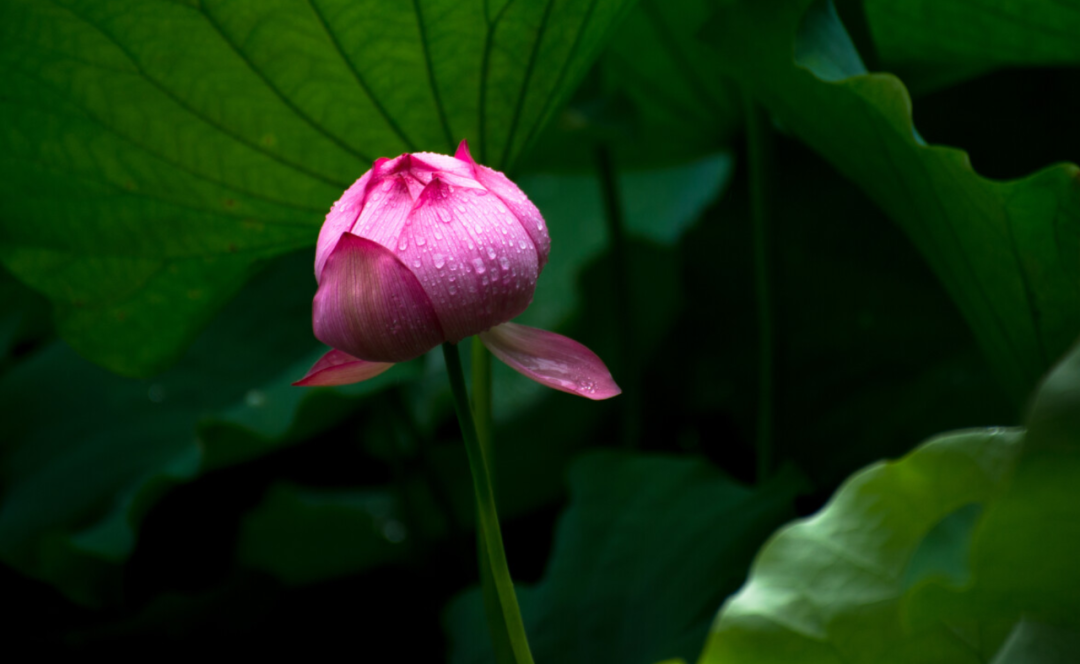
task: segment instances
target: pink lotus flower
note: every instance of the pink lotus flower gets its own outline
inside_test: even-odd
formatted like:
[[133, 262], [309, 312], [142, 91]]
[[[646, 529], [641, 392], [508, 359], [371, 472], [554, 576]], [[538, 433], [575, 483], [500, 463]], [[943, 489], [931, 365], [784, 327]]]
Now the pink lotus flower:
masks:
[[527, 309], [551, 246], [542, 215], [515, 184], [498, 171], [474, 163], [463, 140], [454, 157], [430, 153], [405, 154], [394, 159], [380, 158], [332, 207], [321, 230], [316, 247], [315, 273], [319, 286], [312, 305], [315, 337], [332, 347], [296, 385], [308, 386], [349, 384], [377, 376], [395, 363], [410, 360], [445, 342], [456, 343], [476, 333], [493, 354], [518, 372], [549, 387], [594, 399], [606, 399], [621, 393], [603, 362], [586, 347], [559, 334], [507, 322]]

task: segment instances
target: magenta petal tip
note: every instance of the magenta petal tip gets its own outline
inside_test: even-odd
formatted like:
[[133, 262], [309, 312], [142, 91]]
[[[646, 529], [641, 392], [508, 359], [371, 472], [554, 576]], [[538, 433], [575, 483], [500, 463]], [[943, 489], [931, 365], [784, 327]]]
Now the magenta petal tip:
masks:
[[481, 340], [494, 355], [516, 371], [548, 387], [594, 400], [608, 399], [622, 393], [601, 359], [585, 346], [569, 338], [545, 330], [509, 323], [505, 323], [480, 334]]
[[370, 362], [356, 358], [339, 350], [333, 349], [322, 356], [311, 368], [304, 377], [291, 385], [304, 387], [345, 385], [361, 382], [377, 376], [392, 367], [394, 363]]

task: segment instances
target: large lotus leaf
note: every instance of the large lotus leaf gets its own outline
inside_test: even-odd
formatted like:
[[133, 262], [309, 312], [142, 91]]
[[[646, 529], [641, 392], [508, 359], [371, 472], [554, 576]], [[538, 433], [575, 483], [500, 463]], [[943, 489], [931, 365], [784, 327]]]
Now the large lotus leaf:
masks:
[[[0, 380], [0, 469], [5, 494], [0, 509], [0, 557], [10, 566], [55, 585], [81, 603], [99, 603], [117, 599], [116, 575], [132, 550], [143, 515], [170, 485], [192, 479], [201, 472], [263, 453], [293, 439], [288, 437], [294, 410], [317, 409], [322, 428], [337, 422], [360, 396], [415, 375], [415, 363], [400, 366], [372, 381], [348, 387], [312, 391], [288, 387], [324, 350], [310, 335], [310, 300], [315, 286], [310, 278], [310, 256], [306, 253], [287, 258], [251, 283], [194, 344], [175, 368], [150, 380], [127, 379], [112, 374], [78, 357], [62, 341], [48, 345], [12, 367]], [[242, 438], [227, 436], [211, 423], [230, 420], [252, 431]]]
[[[801, 485], [792, 474], [785, 473], [754, 491], [736, 483], [698, 459], [604, 452], [591, 454], [576, 462], [570, 472], [570, 506], [557, 526], [553, 553], [543, 578], [534, 587], [519, 587], [519, 598], [532, 649], [538, 661], [649, 664], [675, 656], [692, 657], [707, 627], [709, 608], [742, 580], [750, 554], [777, 522], [790, 513], [791, 502]], [[451, 662], [492, 662], [479, 591], [475, 589], [456, 599], [447, 610], [445, 622], [451, 641]]]
[[651, 158], [662, 158], [682, 151], [709, 149], [725, 143], [737, 130], [741, 114], [740, 101], [732, 83], [724, 77], [720, 66], [698, 34], [710, 15], [711, 3], [706, 0], [686, 0], [679, 2], [663, 2], [659, 0], [641, 0], [616, 32], [600, 63], [607, 84], [617, 91], [623, 91], [634, 103], [634, 138], [614, 147], [620, 153], [633, 154], [635, 144], [645, 143], [652, 146]]
[[779, 124], [811, 146], [855, 182], [905, 230], [959, 306], [984, 351], [1018, 402], [1028, 395], [1038, 379], [1069, 346], [1080, 327], [1080, 189], [1075, 185], [1080, 171], [1073, 165], [1057, 165], [1017, 181], [997, 182], [978, 176], [961, 150], [925, 144], [912, 126], [911, 101], [901, 81], [889, 74], [867, 74], [830, 4], [811, 0], [788, 0], [765, 3], [744, 0], [722, 4], [708, 30], [726, 71], [774, 115]]
[[850, 477], [820, 513], [782, 529], [759, 552], [746, 585], [723, 606], [700, 659], [701, 664], [787, 662], [839, 663], [938, 662], [944, 663], [985, 662], [996, 650], [1011, 623], [985, 630], [979, 639], [970, 640], [957, 625], [936, 621], [917, 631], [907, 631], [903, 616], [905, 593], [913, 586], [941, 578], [961, 578], [972, 528], [985, 503], [1002, 490], [1020, 450], [1021, 432], [1017, 430], [974, 430], [933, 439], [899, 461], [878, 463]]
[[1075, 39], [1080, 30], [1080, 14], [1075, 5], [1047, 0], [864, 0], [865, 12], [878, 54], [886, 66], [907, 69], [920, 69], [932, 67], [992, 67], [1012, 65], [1073, 65], [1080, 61], [1080, 40]]
[[312, 244], [330, 203], [378, 157], [414, 150], [450, 151], [461, 138], [469, 138], [480, 161], [502, 168], [511, 166], [581, 79], [610, 31], [631, 4], [628, 0], [502, 2], [443, 0], [405, 2], [313, 0], [166, 2], [162, 0], [13, 0], [0, 6], [0, 74], [6, 83], [0, 109], [0, 259], [15, 275], [53, 300], [60, 334], [84, 356], [122, 374], [147, 376], [173, 361], [195, 333], [250, 274], [253, 262]]
[[916, 622], [954, 613], [964, 613], [986, 619], [1015, 618], [1020, 615], [1050, 624], [1068, 624], [1080, 629], [1080, 572], [1075, 564], [1080, 552], [1080, 505], [1077, 488], [1080, 484], [1080, 349], [1075, 350], [1049, 376], [1034, 399], [1023, 453], [1008, 491], [991, 506], [975, 534], [971, 567], [976, 585], [951, 584], [927, 588], [912, 601], [911, 615]]
[[1080, 480], [1080, 352], [1076, 350], [1051, 374], [1034, 399], [1027, 431], [994, 429], [961, 432], [929, 441], [901, 460], [873, 466], [850, 477], [820, 514], [781, 529], [757, 556], [748, 584], [721, 609], [700, 662], [704, 664], [776, 662], [974, 662], [1019, 660], [1024, 651], [1038, 652], [1044, 631], [1050, 641], [1042, 646], [1051, 651], [1077, 640], [1080, 578], [1074, 563], [1080, 553], [1080, 511], [1076, 507], [1076, 489]]

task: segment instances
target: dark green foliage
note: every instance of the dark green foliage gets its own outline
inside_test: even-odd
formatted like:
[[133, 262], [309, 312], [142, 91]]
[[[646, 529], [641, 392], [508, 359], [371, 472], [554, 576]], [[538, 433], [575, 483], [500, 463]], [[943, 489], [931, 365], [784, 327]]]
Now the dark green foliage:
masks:
[[[477, 584], [473, 494], [440, 356], [421, 357], [360, 385], [302, 390], [291, 385], [325, 349], [311, 336], [312, 250], [325, 211], [376, 157], [415, 151], [451, 152], [464, 137], [479, 161], [509, 172], [545, 215], [553, 240], [551, 259], [520, 322], [569, 334], [597, 352], [632, 394], [598, 404], [548, 390], [494, 363], [496, 490], [509, 561], [537, 662], [1067, 662], [1077, 649], [1080, 585], [1080, 369], [1080, 233], [1080, 131], [1080, 13], [1053, 0], [531, 0], [8, 0], [0, 4], [0, 569], [12, 643], [86, 652], [202, 652], [231, 643], [258, 657], [298, 645], [317, 655], [343, 645], [364, 661], [492, 661]], [[760, 343], [743, 113], [748, 99], [768, 117], [768, 260], [773, 287], [776, 476], [753, 486]], [[625, 254], [616, 255], [605, 217], [599, 151], [612, 155], [625, 219]]]

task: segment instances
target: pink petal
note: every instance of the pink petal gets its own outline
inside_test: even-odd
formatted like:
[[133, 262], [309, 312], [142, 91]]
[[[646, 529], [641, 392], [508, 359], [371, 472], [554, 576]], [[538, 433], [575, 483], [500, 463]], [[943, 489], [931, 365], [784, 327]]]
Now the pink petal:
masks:
[[326, 263], [313, 306], [313, 324], [315, 336], [321, 341], [352, 356], [372, 362], [402, 362], [418, 356], [439, 344], [445, 339], [434, 309], [416, 277], [390, 250], [375, 242], [349, 233], [344, 233]]
[[610, 398], [622, 393], [603, 362], [585, 346], [571, 339], [548, 331], [507, 322], [479, 335], [485, 346], [497, 357], [513, 369], [534, 380], [549, 387], [595, 400]]
[[350, 231], [361, 213], [368, 183], [375, 169], [373, 168], [366, 172], [351, 186], [344, 193], [333, 205], [325, 220], [318, 237], [316, 249], [315, 272], [316, 279], [319, 280], [327, 259], [337, 243], [342, 233]]
[[478, 164], [472, 159], [466, 141], [462, 140], [454, 157], [473, 166], [473, 175], [478, 182], [498, 197], [516, 217], [536, 248], [540, 271], [545, 267], [550, 249], [550, 238], [543, 218], [539, 211], [519, 188], [501, 172]]
[[432, 171], [439, 171], [453, 173], [457, 175], [472, 178], [473, 174], [471, 164], [450, 156], [441, 154], [425, 152], [413, 153], [413, 162], [418, 167], [426, 168]]
[[528, 236], [500, 200], [483, 189], [449, 184], [441, 174], [434, 177], [417, 201], [397, 244], [399, 257], [414, 273], [429, 297], [448, 340], [455, 342], [511, 319], [526, 309], [531, 301], [538, 273], [536, 253]]
[[303, 378], [293, 383], [294, 386], [322, 386], [345, 385], [361, 382], [377, 376], [392, 367], [394, 363], [371, 362], [359, 359], [337, 349], [332, 349], [321, 357], [312, 367]]
[[366, 238], [393, 250], [394, 244], [406, 222], [408, 215], [414, 204], [414, 197], [410, 190], [408, 176], [396, 174], [371, 183], [362, 212], [349, 232], [360, 237]]

